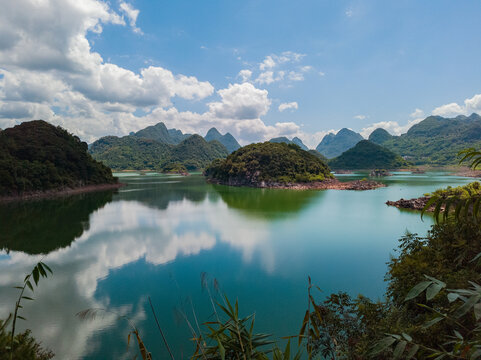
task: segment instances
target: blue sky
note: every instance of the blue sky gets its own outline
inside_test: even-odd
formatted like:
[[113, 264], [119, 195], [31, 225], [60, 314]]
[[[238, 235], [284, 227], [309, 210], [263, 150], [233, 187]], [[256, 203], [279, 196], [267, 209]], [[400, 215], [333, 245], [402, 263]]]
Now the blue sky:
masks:
[[[365, 135], [380, 125], [395, 134], [403, 133], [413, 124], [431, 114], [454, 116], [481, 110], [481, 52], [480, 1], [250, 1], [154, 1], [46, 0], [42, 2], [0, 0], [4, 13], [0, 17], [0, 27], [9, 27], [0, 37], [0, 128], [38, 116], [66, 127], [89, 141], [107, 134], [122, 135], [160, 121], [185, 131], [205, 133], [210, 126], [217, 126], [222, 132], [230, 131], [244, 143], [263, 140], [279, 135], [298, 136], [311, 146], [315, 146], [326, 132], [348, 127]], [[40, 59], [26, 61], [28, 56]]]

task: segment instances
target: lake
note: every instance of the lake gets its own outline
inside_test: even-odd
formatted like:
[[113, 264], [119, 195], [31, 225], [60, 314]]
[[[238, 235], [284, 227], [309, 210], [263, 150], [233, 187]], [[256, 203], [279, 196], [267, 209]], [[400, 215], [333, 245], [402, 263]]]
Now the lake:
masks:
[[[353, 295], [361, 293], [374, 299], [382, 298], [386, 285], [383, 280], [390, 256], [394, 255], [399, 239], [408, 231], [425, 235], [433, 221], [428, 215], [422, 222], [419, 213], [386, 206], [385, 201], [417, 197], [441, 187], [462, 185], [474, 180], [440, 173], [415, 174], [399, 173], [381, 179], [388, 187], [365, 191], [300, 191], [265, 189], [237, 188], [206, 184], [201, 175], [185, 176], [125, 173], [118, 175], [127, 186], [116, 192], [91, 193], [59, 199], [0, 205], [0, 266], [0, 319], [13, 310], [18, 290], [11, 288], [21, 284], [25, 276], [41, 258], [55, 273], [47, 279], [42, 279], [34, 295], [35, 301], [25, 302], [22, 314], [28, 321], [20, 321], [21, 329], [31, 328], [34, 336], [53, 351], [58, 359], [113, 359], [134, 358], [135, 343], [131, 341], [130, 353], [126, 351], [129, 326], [123, 316], [127, 316], [140, 330], [147, 347], [156, 360], [168, 357], [151, 312], [148, 297], [152, 300], [160, 323], [177, 358], [189, 358], [194, 348], [184, 314], [194, 325], [193, 308], [200, 322], [213, 320], [209, 293], [220, 302], [223, 293], [233, 300], [238, 299], [241, 315], [256, 313], [256, 331], [272, 333], [277, 337], [297, 334], [307, 305], [307, 276], [323, 290], [318, 298], [341, 290]], [[82, 321], [74, 314], [88, 308], [109, 309], [92, 321]], [[361, 175], [340, 175], [340, 179], [349, 180], [366, 176]], [[201, 286], [201, 275], [208, 286]]]

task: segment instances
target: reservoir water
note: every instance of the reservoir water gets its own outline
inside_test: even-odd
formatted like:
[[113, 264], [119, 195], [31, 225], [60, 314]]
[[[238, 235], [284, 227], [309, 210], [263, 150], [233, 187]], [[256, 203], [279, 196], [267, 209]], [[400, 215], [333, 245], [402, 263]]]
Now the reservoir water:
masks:
[[[150, 296], [165, 335], [177, 358], [189, 358], [194, 348], [183, 313], [193, 322], [192, 308], [200, 322], [212, 320], [213, 313], [207, 289], [201, 285], [201, 276], [218, 302], [224, 293], [232, 300], [238, 299], [241, 315], [247, 315], [256, 312], [256, 331], [271, 333], [277, 338], [298, 333], [307, 302], [307, 276], [323, 290], [320, 298], [334, 292], [345, 291], [352, 295], [361, 293], [374, 299], [382, 298], [385, 288], [384, 277], [390, 256], [394, 254], [399, 240], [407, 230], [424, 236], [434, 221], [428, 216], [421, 221], [419, 213], [388, 207], [385, 201], [417, 197], [441, 187], [462, 185], [474, 180], [440, 173], [415, 174], [399, 173], [381, 179], [388, 187], [365, 191], [301, 191], [237, 188], [206, 184], [201, 175], [183, 176], [127, 173], [118, 175], [127, 186], [116, 192], [94, 193], [52, 200], [34, 201], [0, 205], [0, 318], [5, 318], [13, 309], [18, 291], [12, 287], [21, 284], [24, 277], [41, 258], [53, 269], [53, 276], [41, 280], [33, 300], [25, 303], [21, 314], [28, 319], [20, 322], [21, 329], [30, 328], [36, 338], [55, 353], [57, 359], [113, 359], [134, 358], [136, 349], [134, 341], [126, 351], [129, 325], [121, 316], [127, 316], [138, 328], [148, 349], [156, 360], [168, 357], [152, 315], [148, 300]], [[87, 308], [108, 309], [92, 321], [83, 321], [74, 315]], [[365, 177], [361, 175], [340, 175], [341, 180]]]

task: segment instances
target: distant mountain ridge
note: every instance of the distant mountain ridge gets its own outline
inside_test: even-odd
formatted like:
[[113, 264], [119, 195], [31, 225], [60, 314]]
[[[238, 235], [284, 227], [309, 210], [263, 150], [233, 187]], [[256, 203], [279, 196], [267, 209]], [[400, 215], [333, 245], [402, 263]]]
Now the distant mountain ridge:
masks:
[[190, 171], [203, 169], [214, 159], [227, 157], [228, 153], [227, 149], [223, 145], [217, 141], [208, 142], [199, 135], [192, 135], [187, 138], [178, 144], [173, 145], [146, 138], [134, 136], [128, 136], [120, 137], [110, 136], [104, 137], [94, 142], [90, 147], [89, 151], [94, 158], [115, 170], [161, 170], [169, 164], [178, 164], [183, 166]]
[[327, 158], [333, 158], [342, 154], [342, 153], [356, 145], [360, 141], [365, 139], [358, 133], [346, 128], [342, 128], [337, 134], [330, 133], [325, 136], [316, 148], [316, 150]]
[[416, 165], [432, 165], [436, 166], [451, 165], [457, 164], [459, 160], [458, 152], [466, 148], [473, 147], [477, 149], [481, 149], [481, 116], [475, 113], [468, 116], [461, 115], [454, 118], [446, 118], [439, 116], [430, 116], [417, 124], [413, 125], [406, 133], [399, 136], [394, 136], [383, 142], [383, 146], [400, 155], [411, 162]]
[[295, 137], [291, 140], [290, 140], [286, 137], [277, 137], [269, 140], [269, 142], [274, 143], [279, 143], [294, 144], [298, 146], [303, 150], [307, 151], [309, 150], [307, 146], [303, 143], [301, 139], [297, 137]]
[[227, 134], [223, 135], [214, 127], [208, 131], [204, 138], [205, 140], [210, 142], [210, 141], [214, 140], [218, 141], [225, 146], [227, 150], [231, 153], [241, 147], [239, 143], [237, 141], [230, 133], [225, 133]]
[[149, 126], [134, 133], [129, 136], [136, 136], [134, 137], [149, 139], [157, 141], [162, 143], [169, 144], [173, 145], [178, 144], [182, 141], [192, 135], [188, 134], [183, 134], [182, 131], [175, 129], [167, 129], [166, 125], [162, 122], [160, 122], [155, 125]]

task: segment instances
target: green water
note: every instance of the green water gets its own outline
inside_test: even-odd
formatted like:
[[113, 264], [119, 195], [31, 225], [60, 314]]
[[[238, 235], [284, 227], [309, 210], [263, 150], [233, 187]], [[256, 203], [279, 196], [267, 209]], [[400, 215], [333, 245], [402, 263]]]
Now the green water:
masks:
[[[89, 322], [79, 320], [74, 314], [88, 308], [107, 308], [118, 314], [129, 316], [141, 331], [145, 342], [155, 359], [168, 358], [148, 305], [148, 296], [153, 300], [162, 327], [177, 358], [188, 358], [192, 352], [191, 335], [180, 313], [186, 312], [192, 321], [192, 303], [200, 322], [212, 319], [212, 310], [207, 292], [201, 287], [201, 273], [205, 272], [210, 282], [216, 279], [220, 285], [220, 292], [239, 300], [241, 313], [245, 315], [255, 312], [258, 331], [273, 333], [277, 337], [296, 334], [305, 312], [307, 275], [327, 294], [342, 290], [353, 294], [362, 293], [375, 299], [382, 297], [385, 289], [384, 277], [387, 262], [397, 245], [397, 241], [407, 230], [424, 235], [433, 221], [428, 217], [422, 223], [418, 213], [386, 206], [385, 201], [416, 197], [440, 187], [469, 183], [469, 179], [438, 173], [416, 175], [398, 173], [382, 179], [388, 187], [367, 191], [296, 191], [223, 187], [206, 184], [200, 175], [185, 177], [150, 174], [143, 177], [135, 174], [122, 175], [121, 181], [129, 184], [117, 192], [102, 192], [54, 200], [29, 202], [0, 206], [0, 262], [0, 318], [12, 311], [17, 290], [11, 288], [21, 283], [25, 274], [42, 258], [54, 270], [54, 275], [41, 283], [33, 301], [26, 304], [23, 314], [28, 320], [20, 326], [31, 328], [35, 337], [56, 353], [58, 359], [126, 359], [127, 323], [111, 313]], [[339, 177], [345, 180], [366, 176], [362, 174]]]

